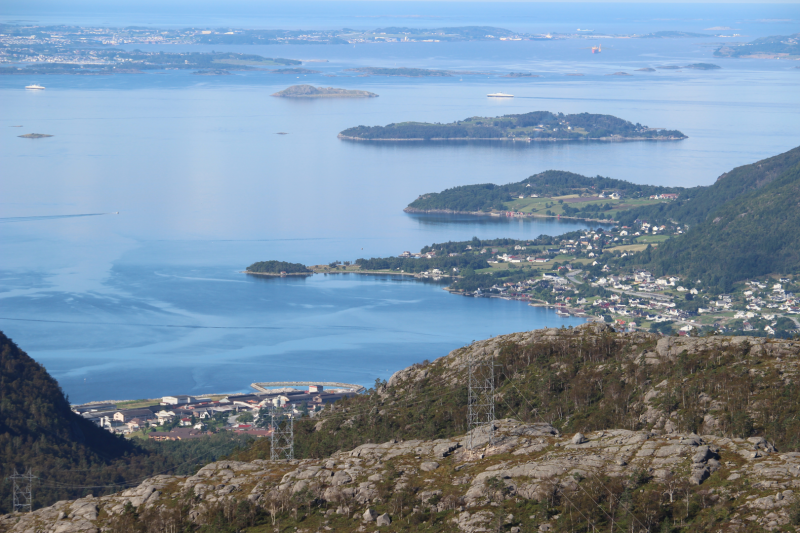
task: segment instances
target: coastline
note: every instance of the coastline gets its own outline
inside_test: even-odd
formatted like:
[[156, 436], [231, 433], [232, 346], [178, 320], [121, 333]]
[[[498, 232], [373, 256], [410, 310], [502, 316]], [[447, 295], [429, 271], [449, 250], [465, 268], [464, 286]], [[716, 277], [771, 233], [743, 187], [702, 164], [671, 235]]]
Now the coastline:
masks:
[[426, 210], [415, 208], [408, 206], [403, 211], [410, 214], [457, 214], [464, 215], [487, 216], [513, 218], [548, 218], [574, 220], [612, 224], [619, 223], [615, 220], [586, 218], [558, 215], [552, 215], [527, 213], [522, 216], [516, 214], [512, 216], [504, 215], [510, 211], [503, 212], [465, 211], [460, 211], [445, 209], [436, 209]]
[[380, 95], [365, 95], [343, 94], [324, 94], [302, 95], [285, 95], [273, 94], [270, 96], [281, 98], [374, 98]]
[[240, 271], [240, 273], [252, 275], [258, 275], [272, 277], [278, 277], [299, 276], [310, 276], [314, 274], [314, 272], [292, 273], [283, 273], [285, 274], [277, 273], [255, 272], [244, 270], [246, 271]]
[[563, 138], [549, 137], [545, 138], [537, 137], [512, 137], [490, 138], [474, 138], [470, 137], [464, 138], [459, 137], [443, 138], [392, 138], [366, 139], [358, 137], [347, 136], [340, 133], [337, 137], [344, 140], [348, 140], [366, 142], [402, 142], [447, 141], [499, 141], [522, 142], [577, 142], [592, 141], [615, 142], [654, 141], [678, 141], [688, 139], [688, 136], [680, 137], [666, 137], [662, 136], [656, 137], [621, 137], [617, 136], [594, 138]]

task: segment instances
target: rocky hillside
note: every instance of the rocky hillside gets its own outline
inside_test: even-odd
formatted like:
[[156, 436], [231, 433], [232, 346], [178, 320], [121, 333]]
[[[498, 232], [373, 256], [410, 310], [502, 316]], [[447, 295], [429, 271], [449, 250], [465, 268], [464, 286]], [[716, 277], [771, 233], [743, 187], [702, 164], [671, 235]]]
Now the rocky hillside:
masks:
[[[467, 431], [467, 360], [471, 356], [477, 360], [494, 357], [496, 389], [495, 408], [496, 418], [513, 418], [525, 423], [546, 422], [565, 433], [585, 432], [615, 428], [673, 431], [743, 438], [763, 435], [783, 451], [800, 451], [800, 389], [798, 385], [800, 342], [746, 337], [663, 337], [645, 332], [617, 333], [607, 326], [593, 324], [571, 329], [546, 329], [501, 336], [471, 344], [435, 361], [416, 364], [395, 374], [388, 382], [379, 384], [368, 393], [336, 405], [321, 422], [314, 420], [295, 425], [298, 456], [321, 458], [339, 450], [370, 442], [383, 442], [396, 438], [433, 440], [461, 435]], [[261, 442], [236, 458], [248, 460], [269, 457], [267, 442]]]
[[192, 476], [155, 476], [135, 488], [110, 496], [64, 501], [27, 515], [7, 515], [0, 520], [0, 528], [13, 532], [183, 531], [187, 530], [220, 531], [451, 531], [455, 532], [522, 531], [800, 531], [800, 453], [780, 453], [763, 438], [733, 439], [703, 435], [618, 429], [563, 435], [549, 424], [523, 424], [510, 420], [497, 421], [490, 441], [490, 431], [475, 431], [472, 450], [467, 450], [465, 437], [427, 441], [393, 441], [366, 445], [325, 458], [273, 463], [261, 460], [246, 462], [222, 461], [205, 466]]
[[[795, 494], [800, 488], [800, 398], [797, 385], [800, 342], [741, 337], [683, 338], [637, 333], [617, 333], [603, 325], [587, 325], [570, 329], [548, 329], [503, 336], [473, 343], [433, 362], [422, 362], [399, 372], [364, 395], [339, 403], [325, 417], [295, 424], [297, 461], [270, 463], [267, 438], [231, 457], [235, 460], [208, 464], [193, 476], [155, 476], [135, 488], [114, 495], [62, 502], [26, 516], [6, 515], [0, 522], [0, 531], [186, 531], [452, 531], [800, 531], [800, 505]], [[466, 449], [466, 375], [468, 360], [495, 360], [497, 431], [473, 430], [473, 450]]]

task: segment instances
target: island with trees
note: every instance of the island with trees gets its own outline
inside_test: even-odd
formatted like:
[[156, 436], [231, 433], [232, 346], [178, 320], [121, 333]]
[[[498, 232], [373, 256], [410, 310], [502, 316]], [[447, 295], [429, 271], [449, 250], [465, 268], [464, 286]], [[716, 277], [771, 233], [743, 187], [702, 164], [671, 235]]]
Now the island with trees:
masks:
[[380, 96], [371, 92], [360, 90], [352, 90], [329, 87], [315, 87], [311, 85], [295, 85], [273, 94], [270, 96], [289, 98], [370, 98]]
[[273, 260], [255, 262], [246, 268], [244, 273], [249, 274], [273, 276], [302, 275], [311, 275], [313, 272], [304, 265], [299, 263], [295, 263]]
[[620, 213], [643, 206], [660, 204], [677, 199], [684, 189], [680, 187], [669, 187], [637, 184], [622, 180], [598, 176], [589, 177], [570, 172], [549, 170], [532, 176], [522, 181], [504, 185], [482, 184], [459, 186], [437, 193], [429, 193], [420, 196], [405, 208], [406, 213], [452, 213], [522, 217], [564, 217], [598, 221], [614, 221]]
[[447, 124], [416, 122], [393, 123], [386, 126], [358, 126], [341, 131], [338, 138], [362, 141], [417, 141], [462, 140], [542, 141], [632, 141], [645, 140], [662, 141], [687, 139], [681, 131], [648, 127], [609, 115], [584, 113], [574, 114], [553, 113], [548, 111], [536, 111], [523, 114], [506, 115], [498, 117], [473, 117]]

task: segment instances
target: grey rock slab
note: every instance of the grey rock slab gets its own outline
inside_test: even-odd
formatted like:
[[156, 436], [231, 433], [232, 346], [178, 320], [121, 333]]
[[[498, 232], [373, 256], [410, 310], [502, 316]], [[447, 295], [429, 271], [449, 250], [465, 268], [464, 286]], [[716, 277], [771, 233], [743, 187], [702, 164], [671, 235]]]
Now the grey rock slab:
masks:
[[376, 520], [378, 516], [377, 512], [373, 509], [370, 508], [366, 510], [365, 511], [362, 516], [362, 520], [366, 522], [372, 522]]
[[387, 526], [391, 524], [391, 520], [390, 516], [386, 513], [379, 515], [376, 520], [376, 525], [380, 527], [385, 526]]
[[431, 472], [439, 468], [440, 464], [436, 462], [432, 461], [429, 461], [421, 463], [420, 468], [423, 471], [427, 472]]

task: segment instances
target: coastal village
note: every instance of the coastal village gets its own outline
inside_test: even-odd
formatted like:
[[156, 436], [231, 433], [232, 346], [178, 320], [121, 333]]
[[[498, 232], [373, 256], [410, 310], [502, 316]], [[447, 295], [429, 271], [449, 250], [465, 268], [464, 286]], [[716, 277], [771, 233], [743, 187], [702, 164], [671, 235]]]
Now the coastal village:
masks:
[[327, 389], [322, 385], [310, 385], [304, 390], [288, 387], [257, 391], [253, 393], [222, 395], [181, 395], [165, 396], [158, 400], [141, 400], [117, 402], [97, 402], [72, 406], [73, 412], [113, 433], [159, 441], [199, 438], [222, 431], [230, 431], [258, 438], [271, 436], [271, 412], [280, 412], [281, 417], [299, 418], [305, 416], [313, 417], [323, 411], [326, 405], [356, 394], [356, 389], [341, 388]]
[[[686, 336], [715, 333], [791, 337], [800, 331], [800, 287], [794, 277], [767, 277], [737, 284], [730, 293], [721, 294], [697, 280], [690, 280], [671, 275], [657, 276], [646, 270], [624, 265], [625, 258], [657, 246], [673, 236], [683, 234], [689, 227], [676, 224], [658, 225], [636, 220], [635, 225], [573, 232], [554, 239], [548, 244], [507, 239], [504, 245], [484, 245], [475, 241], [451, 242], [424, 247], [418, 254], [406, 250], [397, 256], [401, 259], [429, 260], [425, 264], [458, 265], [476, 256], [482, 258], [486, 267], [472, 269], [456, 266], [440, 266], [426, 270], [394, 268], [381, 270], [364, 268], [369, 262], [339, 262], [312, 267], [315, 273], [360, 272], [401, 274], [449, 284], [446, 289], [454, 294], [475, 297], [491, 297], [528, 302], [532, 306], [554, 308], [560, 316], [575, 316], [613, 324], [618, 329], [629, 331], [641, 330]], [[474, 274], [491, 274], [473, 282], [469, 281]], [[509, 211], [502, 216], [525, 216]]]
[[[684, 231], [680, 226], [651, 225], [647, 222], [639, 222], [636, 227], [619, 227], [586, 231], [576, 238], [562, 240], [556, 247], [531, 247], [520, 244], [508, 247], [482, 248], [478, 253], [490, 255], [488, 270], [530, 268], [531, 276], [523, 280], [498, 284], [461, 294], [479, 297], [496, 297], [531, 301], [530, 305], [554, 306], [559, 314], [593, 318], [613, 323], [616, 327], [631, 331], [647, 330], [684, 335], [715, 332], [722, 334], [745, 332], [749, 335], [775, 335], [777, 331], [790, 336], [800, 331], [800, 298], [795, 281], [788, 277], [751, 280], [741, 284], [731, 293], [711, 296], [702, 282], [667, 275], [657, 277], [647, 270], [622, 268], [615, 265], [618, 260], [642, 251]], [[432, 271], [431, 276], [445, 274]]]

